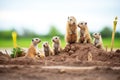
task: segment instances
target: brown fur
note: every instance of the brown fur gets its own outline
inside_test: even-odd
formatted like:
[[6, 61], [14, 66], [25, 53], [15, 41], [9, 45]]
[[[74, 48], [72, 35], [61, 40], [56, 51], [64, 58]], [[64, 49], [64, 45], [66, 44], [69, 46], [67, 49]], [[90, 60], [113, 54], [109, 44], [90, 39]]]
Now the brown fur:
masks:
[[88, 22], [80, 22], [78, 25], [78, 26], [80, 29], [80, 37], [78, 41], [78, 42], [83, 43], [91, 43], [91, 37], [88, 30], [87, 23]]
[[71, 16], [69, 17], [68, 18], [66, 29], [66, 33], [65, 38], [66, 42], [70, 44], [73, 43], [77, 42], [77, 26], [75, 17]]
[[44, 54], [46, 56], [54, 55], [53, 54], [50, 47], [48, 42], [44, 42], [43, 44], [43, 48]]
[[102, 40], [101, 35], [100, 33], [93, 33], [93, 35], [92, 35], [94, 39], [93, 40], [93, 44], [98, 48], [103, 48], [103, 44]]
[[32, 44], [30, 46], [26, 55], [24, 56], [27, 57], [35, 58], [38, 52], [37, 48], [39, 43], [42, 41], [38, 38], [33, 38], [32, 40]]
[[53, 49], [54, 55], [55, 55], [59, 54], [62, 50], [61, 46], [61, 42], [59, 38], [59, 37], [56, 36], [52, 38], [53, 45]]

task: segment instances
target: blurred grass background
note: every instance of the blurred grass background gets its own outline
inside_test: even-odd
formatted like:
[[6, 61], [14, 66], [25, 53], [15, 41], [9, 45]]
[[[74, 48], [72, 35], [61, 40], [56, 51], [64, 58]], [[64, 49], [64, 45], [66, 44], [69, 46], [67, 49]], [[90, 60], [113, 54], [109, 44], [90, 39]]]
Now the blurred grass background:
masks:
[[[45, 35], [40, 35], [35, 33], [31, 31], [26, 29], [27, 30], [22, 30], [24, 31], [20, 36], [19, 32], [17, 38], [17, 43], [19, 47], [28, 48], [30, 46], [32, 38], [36, 37], [40, 38], [42, 42], [39, 44], [40, 49], [42, 47], [42, 43], [45, 41], [48, 41], [50, 45], [51, 46], [52, 46], [52, 42], [51, 40], [53, 36], [59, 36], [61, 40], [61, 46], [64, 47], [65, 47], [66, 43], [64, 39], [64, 35], [60, 33], [58, 29], [54, 26], [53, 25], [50, 29], [49, 33]], [[0, 31], [0, 48], [11, 48], [13, 47], [13, 43], [11, 33], [14, 31], [18, 32], [14, 29], [10, 30], [8, 30]], [[100, 32], [102, 36], [104, 47], [108, 46], [106, 47], [110, 48], [111, 44], [111, 39], [112, 29], [111, 29], [108, 27], [104, 27]], [[120, 48], [120, 33], [118, 32], [116, 32], [114, 44], [114, 48]], [[92, 31], [91, 34], [93, 33]]]
[[[18, 46], [28, 48], [30, 46], [31, 42], [31, 38], [19, 38], [17, 41]], [[13, 47], [13, 44], [12, 39], [0, 39], [0, 48], [9, 48]], [[51, 47], [52, 45], [52, 43], [51, 38], [53, 37], [39, 37], [41, 40], [42, 41], [39, 45], [40, 49], [42, 47], [42, 43], [45, 41], [48, 41]], [[107, 45], [110, 49], [111, 43], [111, 38], [103, 38], [103, 41], [105, 48]], [[120, 48], [120, 39], [116, 38], [114, 44], [114, 48]], [[61, 46], [64, 47], [65, 47], [66, 43], [63, 37], [60, 37], [61, 41]]]

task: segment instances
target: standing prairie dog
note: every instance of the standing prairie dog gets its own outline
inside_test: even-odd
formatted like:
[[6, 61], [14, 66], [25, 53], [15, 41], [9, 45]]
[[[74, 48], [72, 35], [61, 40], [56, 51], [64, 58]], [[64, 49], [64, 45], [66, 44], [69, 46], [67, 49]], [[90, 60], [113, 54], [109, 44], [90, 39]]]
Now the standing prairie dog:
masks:
[[62, 51], [60, 38], [58, 36], [54, 36], [52, 39], [53, 45], [53, 49], [54, 55], [56, 55]]
[[48, 56], [53, 55], [53, 54], [51, 50], [48, 42], [44, 42], [43, 45], [43, 51], [45, 56]]
[[77, 42], [77, 25], [76, 18], [72, 16], [68, 17], [68, 19], [66, 28], [66, 32], [65, 39], [67, 43], [71, 44]]
[[27, 57], [35, 58], [38, 53], [39, 53], [38, 46], [38, 44], [42, 41], [38, 38], [34, 38], [33, 37], [32, 42], [30, 46], [26, 55], [24, 56]]
[[92, 35], [94, 39], [93, 40], [93, 44], [98, 48], [103, 48], [103, 44], [101, 34], [99, 33], [93, 33]]
[[82, 43], [91, 43], [91, 37], [88, 30], [87, 23], [88, 22], [80, 22], [79, 21], [78, 26], [80, 29], [80, 35], [79, 42]]

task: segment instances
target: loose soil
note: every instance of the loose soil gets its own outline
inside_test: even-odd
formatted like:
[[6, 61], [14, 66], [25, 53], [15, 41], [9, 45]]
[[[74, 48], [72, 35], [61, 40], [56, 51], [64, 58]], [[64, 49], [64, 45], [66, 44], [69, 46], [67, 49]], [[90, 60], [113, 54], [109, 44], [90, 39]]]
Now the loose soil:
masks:
[[[35, 59], [20, 57], [14, 58], [10, 58], [7, 54], [0, 52], [0, 76], [1, 80], [24, 80], [45, 80], [63, 80], [61, 79], [68, 80], [120, 80], [120, 69], [112, 69], [112, 67], [120, 67], [120, 51], [118, 48], [116, 51], [110, 52], [104, 51], [106, 50], [96, 48], [93, 44], [82, 44], [74, 43], [76, 44], [66, 45], [66, 46], [62, 52], [57, 55], [53, 56], [49, 56], [44, 58]], [[87, 69], [83, 70], [81, 69], [79, 70], [75, 70], [75, 71], [71, 69], [70, 70], [58, 69], [51, 69], [41, 68], [44, 66], [62, 66], [81, 67], [91, 67], [95, 66], [96, 67], [100, 66], [104, 68], [101, 68]], [[13, 66], [11, 68], [11, 65], [15, 65]], [[22, 67], [19, 66], [24, 66]], [[7, 64], [7, 68], [6, 66]], [[30, 67], [31, 66], [33, 67]], [[108, 68], [105, 68], [106, 67]]]

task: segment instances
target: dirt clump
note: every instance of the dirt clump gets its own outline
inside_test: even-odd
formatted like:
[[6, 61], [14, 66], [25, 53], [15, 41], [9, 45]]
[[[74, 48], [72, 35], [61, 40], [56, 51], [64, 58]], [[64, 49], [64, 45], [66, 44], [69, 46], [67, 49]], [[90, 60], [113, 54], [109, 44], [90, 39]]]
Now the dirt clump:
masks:
[[0, 50], [0, 64], [7, 64], [10, 60], [11, 59], [9, 55], [4, 53], [3, 54]]
[[116, 53], [120, 53], [120, 49], [118, 49], [117, 48]]

